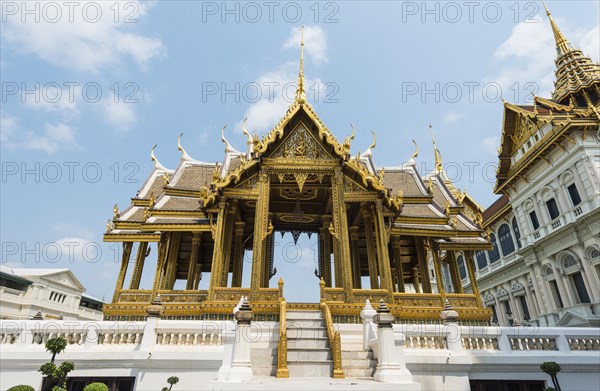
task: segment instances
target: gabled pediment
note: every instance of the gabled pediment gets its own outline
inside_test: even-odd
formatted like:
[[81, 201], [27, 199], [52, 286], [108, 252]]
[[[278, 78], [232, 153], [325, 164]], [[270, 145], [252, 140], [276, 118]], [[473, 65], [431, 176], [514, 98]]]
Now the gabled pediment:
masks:
[[304, 120], [299, 120], [292, 129], [288, 130], [281, 140], [270, 148], [271, 152], [264, 155], [264, 159], [273, 159], [281, 161], [296, 161], [298, 162], [312, 160], [335, 160], [336, 158], [333, 152], [322, 140], [318, 139], [318, 136], [314, 130], [311, 130], [312, 126], [306, 124]]

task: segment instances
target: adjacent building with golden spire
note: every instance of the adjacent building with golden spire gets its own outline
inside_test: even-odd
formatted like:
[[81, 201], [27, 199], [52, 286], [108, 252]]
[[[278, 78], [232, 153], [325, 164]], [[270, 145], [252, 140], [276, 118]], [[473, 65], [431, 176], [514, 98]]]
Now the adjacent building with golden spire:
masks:
[[483, 228], [489, 230], [492, 250], [476, 252], [477, 270], [476, 274], [486, 305], [492, 309], [498, 322], [505, 325], [517, 321], [530, 321], [539, 325], [582, 326], [600, 326], [600, 249], [599, 242], [600, 199], [600, 64], [594, 62], [571, 44], [562, 33], [546, 8], [557, 50], [555, 88], [551, 98], [534, 97], [533, 105], [521, 105], [505, 102], [501, 142], [495, 192], [503, 195], [484, 212]]

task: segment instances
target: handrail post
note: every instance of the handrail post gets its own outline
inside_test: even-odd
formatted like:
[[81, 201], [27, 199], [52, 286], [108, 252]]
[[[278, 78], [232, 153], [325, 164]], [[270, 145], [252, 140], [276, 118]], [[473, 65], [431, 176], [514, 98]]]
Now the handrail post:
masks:
[[333, 322], [331, 312], [325, 301], [321, 301], [321, 306], [323, 313], [327, 331], [331, 352], [332, 350], [333, 362], [334, 366], [332, 376], [334, 378], [345, 378], [345, 374], [343, 370], [342, 364], [341, 349], [341, 338], [340, 333], [335, 331], [333, 326]]
[[[280, 302], [280, 313], [279, 320], [280, 328], [279, 332], [278, 353], [278, 368], [276, 374], [277, 378], [289, 378], [289, 371], [287, 365], [287, 336], [286, 313], [286, 303], [285, 299], [281, 295]], [[280, 277], [279, 283], [280, 293], [282, 293], [283, 281]]]

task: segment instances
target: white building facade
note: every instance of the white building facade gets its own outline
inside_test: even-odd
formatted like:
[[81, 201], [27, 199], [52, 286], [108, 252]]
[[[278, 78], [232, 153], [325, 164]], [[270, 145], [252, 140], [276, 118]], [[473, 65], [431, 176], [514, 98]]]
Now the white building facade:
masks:
[[35, 316], [41, 316], [46, 319], [83, 320], [102, 320], [102, 301], [86, 294], [84, 287], [69, 269], [12, 268], [1, 266], [0, 273], [0, 319], [31, 319]]
[[488, 229], [493, 250], [476, 252], [477, 278], [485, 305], [493, 309], [496, 320], [504, 326], [516, 321], [529, 321], [544, 326], [600, 326], [600, 75], [600, 65], [593, 62], [570, 44], [558, 28], [547, 11], [556, 41], [557, 50], [555, 90], [551, 99], [535, 97], [533, 105], [521, 106], [505, 102], [504, 120], [495, 192], [503, 195], [484, 212], [483, 226]]

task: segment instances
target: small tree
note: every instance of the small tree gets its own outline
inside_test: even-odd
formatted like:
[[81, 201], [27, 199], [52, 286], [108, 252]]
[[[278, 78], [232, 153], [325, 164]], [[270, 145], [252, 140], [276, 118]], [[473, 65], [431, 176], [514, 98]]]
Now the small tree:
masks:
[[561, 390], [557, 377], [558, 372], [560, 372], [561, 368], [559, 364], [555, 362], [549, 361], [551, 362], [544, 362], [540, 365], [540, 369], [551, 377], [554, 387], [557, 391], [561, 391]]
[[179, 382], [179, 378], [175, 376], [174, 376], [167, 378], [167, 381], [170, 386], [167, 388], [168, 387], [163, 387], [161, 391], [171, 391], [172, 387]]
[[58, 337], [47, 340], [45, 344], [46, 351], [52, 353], [51, 361], [42, 365], [38, 371], [45, 375], [49, 381], [47, 383], [42, 389], [47, 391], [52, 384], [57, 384], [57, 386], [53, 387], [51, 391], [59, 391], [66, 390], [67, 387], [66, 382], [68, 373], [74, 370], [75, 366], [73, 362], [65, 361], [58, 366], [54, 363], [56, 356], [64, 351], [67, 345], [67, 341], [63, 337]]
[[108, 387], [106, 384], [99, 382], [93, 382], [86, 386], [83, 391], [108, 391]]
[[16, 385], [18, 386], [14, 386], [8, 389], [7, 391], [35, 391], [35, 390], [32, 386], [26, 385]]

